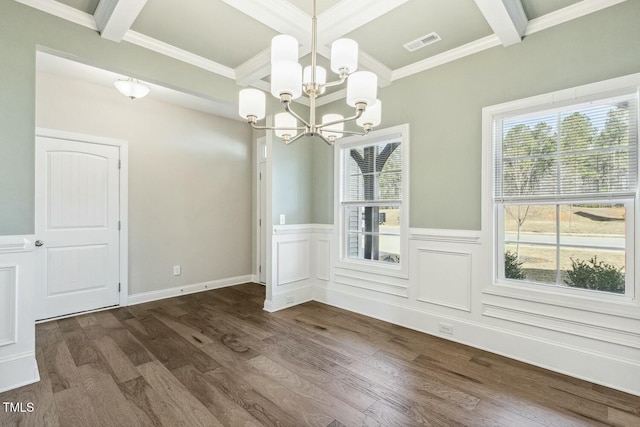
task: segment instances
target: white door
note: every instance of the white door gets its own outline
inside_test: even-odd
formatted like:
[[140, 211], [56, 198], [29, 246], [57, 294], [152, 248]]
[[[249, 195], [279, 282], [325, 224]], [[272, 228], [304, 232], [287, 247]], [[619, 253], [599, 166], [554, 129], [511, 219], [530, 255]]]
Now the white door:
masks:
[[36, 263], [36, 295], [38, 306], [38, 318], [43, 319], [111, 306], [119, 305], [119, 147], [115, 146], [44, 137], [36, 137], [36, 197], [35, 201]]

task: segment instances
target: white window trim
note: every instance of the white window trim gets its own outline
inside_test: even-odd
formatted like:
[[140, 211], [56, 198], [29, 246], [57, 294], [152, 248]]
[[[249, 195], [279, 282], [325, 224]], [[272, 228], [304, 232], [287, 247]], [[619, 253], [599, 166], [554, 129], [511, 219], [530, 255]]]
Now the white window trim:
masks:
[[640, 211], [638, 207], [640, 196], [637, 190], [634, 223], [634, 235], [626, 236], [634, 253], [626, 258], [633, 261], [631, 265], [627, 264], [627, 270], [632, 269], [633, 283], [626, 283], [633, 287], [623, 295], [616, 295], [593, 291], [574, 289], [563, 289], [558, 287], [505, 280], [498, 280], [499, 259], [496, 255], [497, 245], [501, 245], [496, 227], [497, 212], [493, 200], [493, 178], [494, 120], [506, 115], [521, 114], [538, 110], [548, 109], [586, 102], [608, 96], [640, 91], [640, 73], [626, 76], [501, 104], [483, 108], [482, 115], [483, 172], [482, 199], [482, 239], [487, 248], [484, 294], [488, 294], [544, 303], [566, 307], [635, 318], [640, 318], [638, 310], [640, 306], [640, 272], [638, 268], [640, 264]]
[[[406, 279], [409, 277], [409, 157], [410, 150], [409, 139], [409, 124], [405, 124], [373, 131], [364, 136], [353, 136], [336, 140], [334, 152], [334, 193], [335, 243], [336, 247], [334, 253], [336, 254], [335, 267], [340, 268]], [[344, 158], [342, 154], [343, 150], [356, 146], [371, 144], [396, 137], [401, 140], [402, 158], [402, 204], [400, 216], [400, 266], [391, 264], [387, 265], [383, 263], [350, 259], [344, 256], [344, 250], [345, 220], [341, 202], [343, 196]]]

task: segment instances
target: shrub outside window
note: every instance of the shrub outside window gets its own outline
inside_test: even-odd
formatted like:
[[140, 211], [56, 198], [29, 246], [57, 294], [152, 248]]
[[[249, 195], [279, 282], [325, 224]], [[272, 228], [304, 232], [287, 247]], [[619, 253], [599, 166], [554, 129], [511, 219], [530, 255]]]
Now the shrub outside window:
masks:
[[623, 95], [609, 96], [557, 108], [493, 116], [493, 200], [497, 279], [554, 286], [559, 288], [580, 289], [618, 294], [629, 294], [633, 288], [635, 206], [637, 202], [638, 150], [638, 96], [637, 91]]

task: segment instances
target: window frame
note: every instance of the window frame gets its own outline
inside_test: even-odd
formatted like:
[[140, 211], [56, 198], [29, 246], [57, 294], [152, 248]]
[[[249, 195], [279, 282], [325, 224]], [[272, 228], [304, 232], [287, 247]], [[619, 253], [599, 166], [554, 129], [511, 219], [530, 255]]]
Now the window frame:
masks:
[[[335, 265], [338, 268], [353, 270], [400, 278], [408, 278], [409, 252], [409, 157], [409, 125], [406, 124], [373, 131], [364, 136], [352, 136], [336, 140], [334, 155], [334, 206], [336, 254]], [[346, 257], [346, 237], [349, 232], [345, 214], [347, 206], [362, 206], [370, 204], [381, 206], [394, 206], [397, 202], [391, 203], [384, 201], [371, 201], [353, 202], [344, 200], [347, 171], [348, 166], [345, 161], [345, 153], [354, 148], [368, 146], [384, 142], [393, 142], [392, 140], [399, 141], [402, 152], [401, 165], [402, 169], [400, 211], [400, 264], [395, 264], [379, 261], [355, 259]]]
[[[618, 294], [574, 288], [565, 288], [552, 284], [547, 285], [536, 282], [503, 278], [504, 262], [504, 217], [501, 211], [506, 204], [528, 204], [523, 200], [522, 202], [502, 203], [494, 197], [496, 180], [494, 180], [496, 121], [509, 117], [547, 111], [619, 96], [633, 94], [640, 100], [640, 73], [631, 75], [483, 108], [482, 114], [483, 150], [482, 232], [483, 240], [487, 245], [487, 280], [482, 293], [541, 302], [568, 307], [587, 309], [597, 312], [615, 312], [619, 314], [627, 313], [635, 317], [622, 306], [636, 307], [640, 306], [639, 295], [638, 270], [640, 255], [638, 246], [640, 229], [640, 212], [637, 207], [640, 200], [640, 193], [637, 188], [633, 200], [613, 198], [616, 202], [624, 203], [633, 218], [627, 220], [625, 235], [626, 278], [624, 294]], [[586, 199], [563, 198], [555, 201], [550, 200], [545, 203], [552, 204], [586, 203]], [[605, 203], [613, 199], [593, 199], [594, 202]], [[639, 107], [636, 111], [636, 120], [640, 123]], [[531, 204], [543, 204], [535, 202]]]

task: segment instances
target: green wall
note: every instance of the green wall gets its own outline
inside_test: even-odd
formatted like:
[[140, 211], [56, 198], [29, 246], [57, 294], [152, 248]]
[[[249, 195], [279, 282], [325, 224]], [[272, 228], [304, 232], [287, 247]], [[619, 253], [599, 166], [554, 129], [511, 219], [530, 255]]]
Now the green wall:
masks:
[[162, 84], [189, 92], [202, 94], [226, 102], [235, 103], [238, 89], [233, 81], [206, 71], [125, 42], [117, 43], [102, 39], [97, 32], [52, 16], [10, 0], [0, 0], [0, 222], [0, 235], [32, 234], [34, 229], [34, 161], [36, 49], [54, 50], [85, 63]]
[[[497, 47], [394, 82], [379, 92], [379, 97], [383, 102], [383, 122], [379, 128], [410, 123], [410, 226], [420, 228], [480, 230], [481, 220], [482, 137], [481, 132], [481, 111], [483, 107], [629, 74], [640, 72], [640, 0], [629, 0], [621, 4], [526, 37], [521, 43], [506, 48]], [[323, 169], [318, 161], [314, 174], [314, 207], [333, 205], [332, 193], [326, 194], [327, 178], [332, 176], [333, 163], [324, 163]], [[314, 221], [318, 223], [333, 223], [333, 213], [331, 209], [315, 213]], [[342, 101], [327, 107], [332, 110], [340, 109], [349, 114]]]

